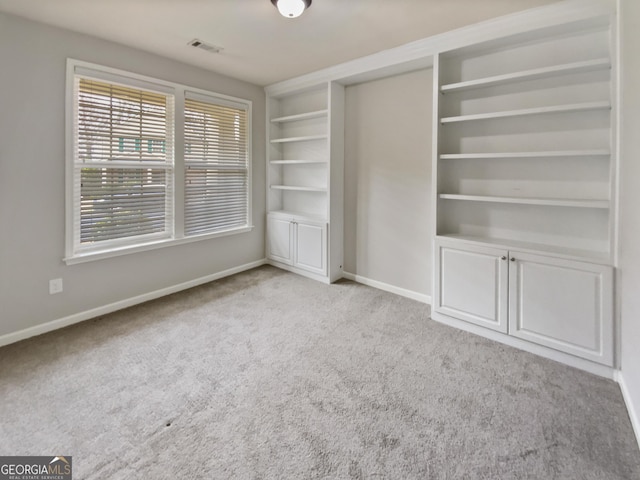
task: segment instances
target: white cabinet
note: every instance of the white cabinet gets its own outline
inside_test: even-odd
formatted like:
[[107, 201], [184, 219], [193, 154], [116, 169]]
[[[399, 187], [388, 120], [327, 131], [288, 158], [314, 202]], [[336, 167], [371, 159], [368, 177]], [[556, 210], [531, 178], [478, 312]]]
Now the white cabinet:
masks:
[[292, 253], [293, 249], [292, 241], [293, 237], [293, 222], [289, 219], [281, 218], [273, 216], [268, 216], [267, 225], [267, 258], [289, 265], [293, 263], [293, 257]]
[[467, 248], [463, 249], [457, 245], [441, 241], [436, 244], [435, 268], [438, 273], [438, 278], [434, 285], [434, 311], [502, 332], [507, 333], [507, 319], [508, 297], [507, 279], [508, 273], [507, 252], [499, 249], [484, 247]]
[[[291, 265], [295, 271], [315, 273], [318, 280], [330, 282], [341, 278], [343, 259], [343, 211], [344, 117], [344, 87], [334, 82], [324, 82], [313, 87], [296, 90], [267, 87], [267, 116], [268, 128], [267, 151], [267, 212], [270, 219], [267, 223], [268, 252], [267, 256], [276, 266]], [[291, 243], [288, 248], [284, 239], [287, 228], [283, 218], [289, 218], [292, 223]], [[271, 214], [278, 216], [279, 220], [271, 219]]]
[[564, 259], [514, 250], [473, 244], [448, 238], [435, 238], [437, 280], [434, 288], [433, 311], [436, 318], [441, 315], [466, 321], [537, 344], [607, 365], [613, 365], [613, 270], [610, 266]]
[[303, 222], [296, 221], [294, 224], [294, 266], [315, 273], [323, 275], [326, 273], [326, 224]]
[[613, 269], [608, 266], [553, 258], [519, 252], [510, 252], [509, 271], [509, 333], [514, 336], [601, 363], [612, 365], [613, 353]]
[[297, 217], [290, 217], [277, 214], [270, 214], [267, 220], [267, 255], [269, 259], [279, 264], [288, 266], [322, 276], [326, 275], [327, 267], [326, 245], [327, 241], [327, 224]]

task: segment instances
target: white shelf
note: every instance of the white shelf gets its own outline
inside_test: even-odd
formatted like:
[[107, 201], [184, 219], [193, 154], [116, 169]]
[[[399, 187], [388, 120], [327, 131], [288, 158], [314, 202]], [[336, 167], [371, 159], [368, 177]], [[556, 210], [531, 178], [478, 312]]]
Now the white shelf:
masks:
[[580, 73], [598, 70], [603, 70], [612, 67], [608, 58], [602, 58], [600, 59], [592, 60], [541, 68], [534, 69], [518, 72], [479, 79], [443, 85], [441, 88], [442, 93], [461, 91], [472, 89], [506, 84], [514, 82], [532, 80], [562, 75]]
[[286, 217], [294, 217], [298, 219], [302, 219], [307, 220], [325, 222], [327, 221], [326, 217], [322, 215], [310, 213], [302, 211], [286, 210], [275, 210], [267, 213], [270, 215], [276, 215]]
[[609, 200], [579, 199], [566, 199], [534, 198], [511, 197], [499, 196], [471, 195], [451, 194], [440, 194], [438, 198], [452, 200], [483, 202], [513, 204], [546, 206], [565, 207], [588, 208], [609, 209]]
[[327, 164], [329, 163], [325, 160], [272, 160], [269, 164], [276, 165], [285, 165], [318, 164]]
[[284, 185], [271, 185], [270, 188], [273, 189], [291, 191], [315, 192], [327, 192], [327, 188], [323, 187], [306, 187], [302, 186]]
[[494, 119], [554, 113], [566, 113], [587, 111], [594, 110], [603, 110], [610, 109], [612, 105], [607, 101], [602, 101], [598, 102], [592, 102], [576, 104], [563, 105], [533, 108], [508, 111], [494, 112], [479, 114], [468, 115], [449, 117], [445, 117], [440, 120], [442, 124], [453, 123], [477, 120]]
[[551, 254], [571, 259], [580, 260], [585, 260], [597, 263], [606, 264], [610, 264], [610, 257], [607, 252], [572, 248], [554, 245], [550, 245], [531, 242], [526, 242], [500, 238], [475, 236], [455, 234], [444, 234], [437, 237], [454, 239], [477, 244], [489, 245], [494, 246], [508, 250], [515, 249], [533, 253], [542, 253]]
[[270, 142], [274, 144], [281, 143], [302, 142], [306, 141], [321, 140], [326, 140], [328, 137], [328, 135], [308, 135], [310, 136], [291, 137], [275, 139], [272, 139]]
[[555, 151], [525, 152], [476, 153], [454, 154], [444, 154], [440, 155], [440, 160], [457, 159], [483, 159], [522, 158], [550, 158], [573, 157], [595, 157], [597, 156], [610, 157], [610, 150], [568, 150], [566, 151]]
[[298, 121], [320, 118], [328, 116], [328, 110], [324, 109], [325, 110], [321, 110], [292, 115], [284, 116], [271, 119], [271, 123], [284, 123]]

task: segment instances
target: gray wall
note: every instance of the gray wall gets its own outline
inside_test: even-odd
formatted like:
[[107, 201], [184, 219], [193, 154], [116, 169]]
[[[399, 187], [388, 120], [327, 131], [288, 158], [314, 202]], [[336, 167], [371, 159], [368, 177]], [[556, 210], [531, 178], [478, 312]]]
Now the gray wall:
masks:
[[[640, 2], [636, 0], [622, 0], [620, 16], [622, 24], [622, 115], [621, 134], [622, 142], [620, 156], [621, 160], [620, 231], [619, 269], [620, 281], [618, 287], [621, 291], [621, 300], [620, 311], [622, 323], [621, 327], [622, 349], [621, 368], [631, 404], [631, 409], [635, 414], [636, 428], [640, 428], [640, 368], [640, 214], [638, 210], [640, 203], [640, 57], [637, 50], [640, 43]], [[640, 430], [635, 433], [640, 436]]]
[[[259, 87], [117, 44], [28, 21], [17, 17], [0, 14], [0, 336], [132, 297], [193, 280], [264, 258], [265, 113], [264, 91]], [[253, 100], [253, 210], [254, 230], [248, 233], [70, 266], [64, 264], [65, 189], [65, 73], [67, 57], [83, 60], [229, 95]], [[58, 276], [64, 279], [64, 293], [49, 296], [48, 281]]]
[[432, 70], [428, 69], [347, 87], [346, 93], [345, 172], [345, 271], [354, 274], [425, 295], [431, 295], [431, 233], [429, 229], [431, 187]]

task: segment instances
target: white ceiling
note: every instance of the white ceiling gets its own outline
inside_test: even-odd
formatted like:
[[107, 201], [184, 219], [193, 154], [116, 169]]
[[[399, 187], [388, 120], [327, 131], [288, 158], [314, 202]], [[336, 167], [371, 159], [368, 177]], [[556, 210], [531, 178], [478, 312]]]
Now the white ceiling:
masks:
[[[526, 9], [558, 2], [558, 0], [314, 0], [310, 8], [298, 19], [282, 18], [269, 0], [0, 0], [0, 10], [35, 20], [125, 44], [259, 85], [266, 85], [484, 20]], [[223, 47], [221, 54], [212, 54], [186, 45], [194, 38]]]

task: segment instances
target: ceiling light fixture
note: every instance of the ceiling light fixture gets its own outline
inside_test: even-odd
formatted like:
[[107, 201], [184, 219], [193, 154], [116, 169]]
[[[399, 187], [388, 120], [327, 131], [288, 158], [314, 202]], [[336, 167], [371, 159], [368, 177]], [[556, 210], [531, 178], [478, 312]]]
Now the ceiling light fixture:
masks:
[[271, 0], [271, 3], [277, 8], [281, 15], [287, 18], [295, 18], [300, 16], [311, 4], [313, 0]]

